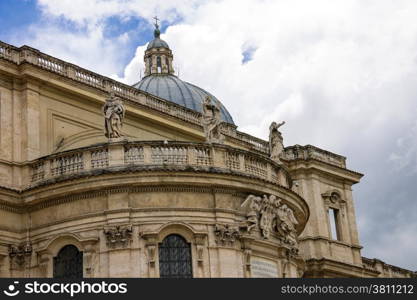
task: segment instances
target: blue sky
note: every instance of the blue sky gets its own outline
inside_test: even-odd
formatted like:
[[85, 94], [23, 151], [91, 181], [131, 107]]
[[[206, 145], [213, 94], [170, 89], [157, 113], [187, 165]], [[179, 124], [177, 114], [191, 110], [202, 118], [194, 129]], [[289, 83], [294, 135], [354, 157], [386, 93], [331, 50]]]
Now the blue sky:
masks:
[[417, 258], [417, 132], [417, 1], [364, 0], [169, 0], [41, 0], [33, 1], [1, 0], [0, 5], [0, 40], [19, 46], [26, 44], [49, 54], [129, 84], [137, 82], [143, 70], [143, 56], [146, 44], [153, 35], [152, 17], [158, 15], [162, 22], [162, 38], [167, 41], [174, 53], [174, 67], [180, 78], [200, 86], [215, 95], [228, 109], [240, 130], [265, 139], [271, 122], [286, 120], [286, 125], [282, 129], [285, 145], [310, 144], [346, 156], [349, 168], [365, 174], [360, 184], [353, 187], [360, 241], [364, 248], [361, 254], [371, 258], [376, 257], [392, 264], [417, 270]]
[[37, 22], [40, 18], [41, 12], [37, 5], [36, 1], [28, 1], [4, 0], [0, 2], [0, 21], [1, 19], [0, 36], [1, 40], [7, 41], [9, 36], [13, 34], [14, 30], [25, 29], [29, 24]]
[[[0, 40], [19, 46], [24, 42], [36, 39], [36, 28], [43, 27], [53, 27], [58, 31], [77, 34], [87, 34], [90, 26], [89, 22], [79, 23], [67, 18], [63, 14], [52, 16], [46, 13], [39, 2], [35, 0], [2, 0], [0, 3], [0, 18], [1, 22], [0, 31]], [[114, 70], [118, 76], [122, 76], [125, 66], [130, 62], [134, 55], [137, 45], [143, 45], [153, 38], [152, 23], [154, 20], [151, 18], [146, 19], [139, 16], [131, 15], [122, 17], [118, 15], [112, 15], [104, 19], [100, 20], [100, 24], [104, 40], [113, 41], [122, 35], [129, 34], [118, 56], [118, 69]], [[170, 22], [164, 21], [160, 22], [160, 28], [162, 33], [172, 23], [180, 21], [179, 16]], [[42, 50], [42, 44], [40, 40], [39, 45], [34, 45]], [[60, 58], [60, 53], [51, 53]]]

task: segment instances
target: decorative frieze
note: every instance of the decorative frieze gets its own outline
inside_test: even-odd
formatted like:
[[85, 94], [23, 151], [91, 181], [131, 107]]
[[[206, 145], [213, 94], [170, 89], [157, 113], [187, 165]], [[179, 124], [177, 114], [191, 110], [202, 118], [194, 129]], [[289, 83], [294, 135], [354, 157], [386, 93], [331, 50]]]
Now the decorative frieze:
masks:
[[122, 247], [127, 247], [130, 243], [132, 240], [132, 225], [128, 224], [130, 225], [121, 225], [109, 227], [104, 228], [104, 233], [106, 237], [107, 246], [111, 248]]

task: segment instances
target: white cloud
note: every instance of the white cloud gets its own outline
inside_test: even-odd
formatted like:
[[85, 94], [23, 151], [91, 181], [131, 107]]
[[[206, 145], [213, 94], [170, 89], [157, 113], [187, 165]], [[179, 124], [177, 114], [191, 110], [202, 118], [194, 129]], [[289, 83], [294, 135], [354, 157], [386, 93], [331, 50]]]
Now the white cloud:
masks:
[[[369, 256], [377, 256], [391, 263], [404, 262], [392, 255], [406, 238], [399, 233], [388, 240], [382, 237], [385, 232], [383, 228], [371, 235], [368, 226], [380, 217], [373, 206], [391, 203], [392, 199], [364, 198], [376, 190], [382, 193], [385, 187], [378, 176], [379, 170], [390, 169], [394, 161], [400, 167], [417, 162], [416, 156], [417, 143], [416, 132], [410, 131], [416, 119], [417, 75], [417, 0], [401, 1], [378, 0], [372, 1], [350, 0], [343, 1], [323, 0], [278, 0], [162, 1], [131, 1], [119, 0], [99, 1], [67, 0], [63, 1], [39, 0], [47, 17], [52, 19], [62, 17], [87, 30], [76, 33], [63, 32], [52, 28], [34, 28], [35, 36], [32, 42], [46, 52], [59, 53], [60, 57], [117, 78], [120, 56], [126, 36], [119, 36], [120, 44], [104, 38], [102, 22], [112, 15], [127, 19], [134, 16], [149, 19], [156, 14], [162, 19], [170, 21], [181, 20], [168, 28], [162, 36], [174, 51], [174, 64], [182, 79], [196, 84], [215, 94], [228, 108], [239, 128], [266, 139], [269, 123], [273, 120], [287, 120], [283, 132], [286, 144], [313, 144], [348, 156], [348, 163], [367, 175], [356, 196], [360, 229], [368, 244], [373, 235], [380, 233], [382, 238], [372, 240]], [[139, 45], [132, 61], [125, 67], [122, 81], [132, 83], [139, 79], [139, 70], [143, 68], [144, 45]], [[251, 60], [242, 65], [243, 51], [249, 46], [256, 49]], [[398, 188], [402, 179], [400, 172], [397, 177], [390, 178], [390, 188]], [[416, 250], [417, 241], [410, 237], [407, 247]], [[410, 193], [407, 198], [414, 199]]]
[[[396, 140], [396, 152], [390, 153], [389, 160], [393, 163], [395, 170], [400, 172], [400, 174], [411, 176], [417, 174], [417, 119], [411, 127], [402, 135]], [[417, 117], [417, 108], [415, 114]]]

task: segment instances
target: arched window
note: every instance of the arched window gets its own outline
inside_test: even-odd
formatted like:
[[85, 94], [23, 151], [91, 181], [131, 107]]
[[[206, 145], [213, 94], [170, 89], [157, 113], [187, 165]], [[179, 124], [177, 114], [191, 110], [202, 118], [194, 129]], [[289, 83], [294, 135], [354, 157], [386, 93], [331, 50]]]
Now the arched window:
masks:
[[79, 278], [83, 278], [83, 253], [79, 251], [74, 245], [66, 245], [61, 249], [56, 257], [54, 257], [54, 265], [53, 272], [54, 278], [75, 279]]
[[173, 234], [167, 236], [162, 242], [159, 246], [159, 260], [160, 278], [192, 278], [192, 270], [191, 251], [190, 244], [182, 237], [179, 235]]
[[165, 63], [167, 67], [168, 73], [170, 72], [169, 62], [168, 57], [165, 57]]
[[161, 57], [159, 55], [157, 58], [157, 73], [161, 73], [162, 69]]

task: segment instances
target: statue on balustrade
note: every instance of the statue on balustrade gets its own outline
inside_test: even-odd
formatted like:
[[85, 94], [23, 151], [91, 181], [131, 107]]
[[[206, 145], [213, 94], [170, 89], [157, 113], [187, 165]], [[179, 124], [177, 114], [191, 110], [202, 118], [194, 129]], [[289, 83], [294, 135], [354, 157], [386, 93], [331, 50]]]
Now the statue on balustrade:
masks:
[[125, 114], [125, 109], [122, 100], [114, 95], [114, 93], [111, 93], [109, 98], [107, 98], [102, 110], [105, 118], [105, 136], [110, 139], [115, 139], [123, 137], [122, 129], [123, 121]]
[[211, 99], [208, 95], [203, 102], [203, 112], [202, 123], [204, 130], [207, 143], [222, 143], [224, 139], [223, 135], [221, 132], [221, 116], [220, 111], [219, 104], [213, 104]]
[[270, 131], [269, 138], [270, 158], [276, 162], [280, 162], [280, 157], [284, 149], [283, 140], [282, 134], [281, 133], [278, 129], [285, 124], [285, 121], [282, 122], [277, 124], [276, 122], [272, 122], [269, 129]]

